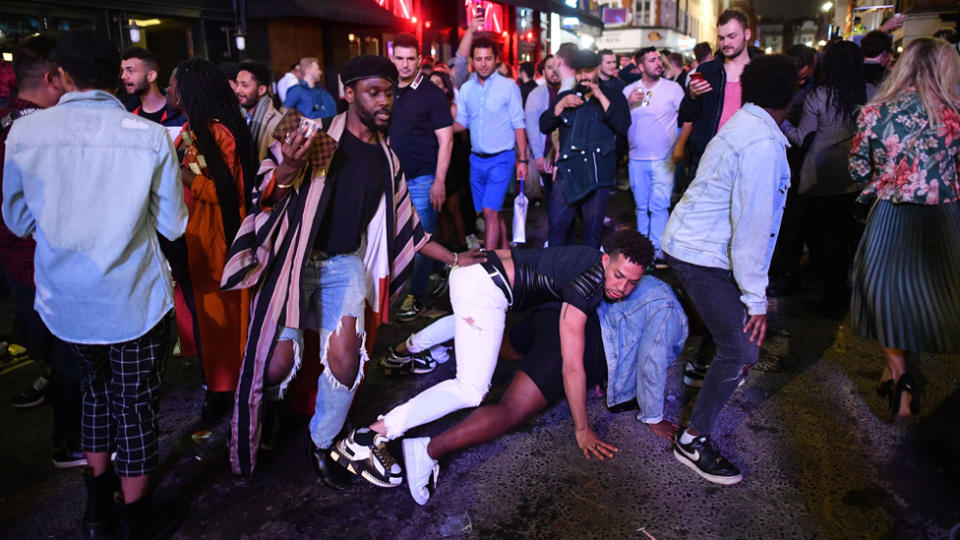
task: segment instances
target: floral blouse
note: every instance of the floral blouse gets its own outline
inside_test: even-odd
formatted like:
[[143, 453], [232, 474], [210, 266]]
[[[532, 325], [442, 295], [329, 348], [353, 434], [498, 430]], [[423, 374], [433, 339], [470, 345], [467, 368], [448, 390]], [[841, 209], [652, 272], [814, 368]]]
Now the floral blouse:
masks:
[[865, 202], [877, 197], [895, 203], [934, 205], [955, 202], [960, 198], [958, 175], [960, 168], [960, 114], [946, 106], [941, 113], [941, 125], [935, 129], [929, 128], [927, 114], [917, 93], [909, 92], [892, 102], [868, 105], [863, 108], [858, 118], [858, 133], [854, 136], [849, 161], [849, 168], [852, 180], [867, 185], [859, 199]]

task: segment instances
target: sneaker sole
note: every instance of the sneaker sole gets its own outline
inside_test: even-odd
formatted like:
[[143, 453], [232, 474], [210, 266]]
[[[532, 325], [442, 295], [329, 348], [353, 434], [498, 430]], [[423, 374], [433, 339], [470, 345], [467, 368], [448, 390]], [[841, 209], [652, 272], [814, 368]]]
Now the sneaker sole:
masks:
[[703, 379], [696, 379], [689, 377], [685, 375], [683, 378], [683, 384], [688, 387], [694, 388], [698, 388], [702, 387], [703, 383]]
[[32, 408], [41, 405], [45, 402], [45, 397], [40, 397], [39, 399], [26, 403], [11, 403], [11, 406], [15, 408], [22, 409]]
[[710, 474], [703, 471], [692, 461], [683, 454], [674, 448], [673, 451], [675, 458], [682, 464], [686, 466], [695, 472], [703, 478], [713, 483], [724, 485], [732, 485], [738, 483], [742, 480], [742, 474], [735, 476], [719, 476]]
[[330, 456], [340, 465], [346, 469], [351, 473], [362, 478], [372, 484], [384, 488], [391, 488], [400, 486], [402, 482], [402, 478], [398, 478], [396, 483], [385, 482], [372, 475], [368, 471], [359, 469], [351, 459], [341, 452], [338, 445], [330, 449]]
[[60, 461], [52, 460], [54, 467], [60, 469], [67, 469], [87, 465], [88, 463], [86, 458], [82, 458], [74, 460], [66, 461]]

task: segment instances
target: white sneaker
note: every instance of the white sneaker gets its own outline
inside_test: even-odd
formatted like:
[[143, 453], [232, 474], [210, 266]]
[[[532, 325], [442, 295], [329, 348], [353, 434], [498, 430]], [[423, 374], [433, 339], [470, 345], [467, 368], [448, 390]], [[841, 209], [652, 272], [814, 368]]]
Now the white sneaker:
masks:
[[429, 457], [427, 449], [430, 437], [421, 438], [407, 438], [402, 441], [405, 469], [408, 487], [412, 497], [418, 505], [425, 505], [431, 496], [431, 483], [434, 491], [439, 473], [439, 462]]

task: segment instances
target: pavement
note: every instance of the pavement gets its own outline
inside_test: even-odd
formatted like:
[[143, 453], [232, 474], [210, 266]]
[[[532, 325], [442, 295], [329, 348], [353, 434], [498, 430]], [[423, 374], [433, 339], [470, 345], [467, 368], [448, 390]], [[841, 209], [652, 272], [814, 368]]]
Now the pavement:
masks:
[[[195, 357], [172, 359], [168, 364], [161, 403], [161, 466], [155, 499], [180, 501], [188, 512], [175, 538], [515, 538], [640, 538], [657, 540], [707, 538], [957, 538], [960, 527], [960, 355], [911, 355], [907, 360], [918, 384], [918, 416], [907, 422], [891, 423], [884, 401], [874, 391], [884, 365], [878, 345], [854, 336], [848, 323], [817, 314], [812, 308], [818, 282], [808, 278], [801, 294], [771, 301], [770, 334], [758, 366], [722, 412], [714, 435], [724, 454], [744, 471], [743, 482], [727, 487], [706, 482], [674, 459], [668, 443], [654, 435], [629, 412], [612, 414], [598, 396], [587, 401], [591, 422], [600, 437], [621, 449], [613, 460], [586, 460], [576, 447], [569, 409], [562, 401], [514, 432], [442, 459], [438, 490], [426, 506], [415, 505], [406, 488], [380, 489], [357, 479], [349, 491], [338, 494], [322, 486], [308, 463], [306, 417], [288, 416], [283, 445], [247, 479], [230, 475], [225, 448], [229, 422], [204, 427], [200, 420], [200, 367]], [[48, 458], [52, 420], [48, 406], [21, 411], [0, 403], [0, 538], [76, 538], [85, 498], [79, 469], [57, 471]], [[443, 365], [430, 375], [387, 378], [372, 361], [350, 420], [359, 427], [424, 388], [454, 375], [454, 361]], [[681, 422], [688, 417], [697, 393], [681, 385], [682, 362], [692, 357], [701, 337], [692, 335], [678, 363], [670, 369], [666, 400], [666, 418]], [[390, 346], [431, 321], [423, 316], [410, 323], [382, 326], [375, 343], [374, 362]], [[13, 396], [40, 372], [33, 364], [0, 374], [0, 396]], [[610, 205], [610, 228], [628, 226], [633, 219], [630, 193], [616, 193]], [[488, 402], [502, 395], [517, 366], [503, 361], [495, 373]], [[410, 432], [411, 436], [435, 434], [466, 416], [467, 410]], [[542, 208], [531, 208], [529, 236], [542, 242], [546, 227]], [[12, 308], [8, 299], [0, 301], [0, 337], [9, 334]], [[211, 437], [194, 436], [207, 429]], [[657, 274], [670, 281], [669, 271]], [[443, 300], [431, 307], [445, 309]]]

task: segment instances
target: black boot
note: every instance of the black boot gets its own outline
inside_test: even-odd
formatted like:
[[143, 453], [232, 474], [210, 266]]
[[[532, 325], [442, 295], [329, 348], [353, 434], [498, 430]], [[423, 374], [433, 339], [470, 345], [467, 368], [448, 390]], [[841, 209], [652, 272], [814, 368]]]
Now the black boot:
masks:
[[117, 524], [116, 539], [121, 540], [154, 540], [169, 537], [178, 529], [183, 516], [184, 510], [175, 500], [162, 505], [151, 504], [149, 496], [144, 496], [129, 504], [121, 503], [117, 505]]
[[111, 470], [98, 476], [94, 476], [92, 468], [86, 467], [83, 472], [83, 477], [87, 492], [87, 503], [84, 513], [81, 529], [84, 537], [93, 538], [110, 531], [114, 524], [115, 516], [115, 503], [120, 487], [120, 480]]
[[309, 459], [319, 477], [326, 486], [337, 491], [342, 491], [347, 489], [350, 485], [353, 476], [331, 458], [329, 454], [329, 449], [317, 448], [311, 440], [309, 446]]
[[260, 443], [260, 449], [266, 451], [273, 451], [277, 446], [280, 438], [282, 423], [282, 410], [283, 402], [279, 401], [265, 400], [262, 418], [262, 425]]
[[220, 421], [227, 413], [232, 411], [234, 403], [234, 394], [230, 392], [216, 392], [208, 390], [205, 393], [204, 400], [201, 407], [201, 418], [204, 423], [210, 425], [214, 424]]

